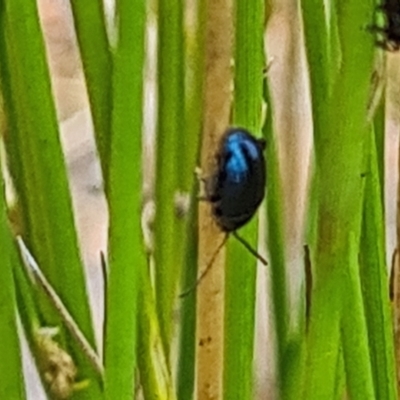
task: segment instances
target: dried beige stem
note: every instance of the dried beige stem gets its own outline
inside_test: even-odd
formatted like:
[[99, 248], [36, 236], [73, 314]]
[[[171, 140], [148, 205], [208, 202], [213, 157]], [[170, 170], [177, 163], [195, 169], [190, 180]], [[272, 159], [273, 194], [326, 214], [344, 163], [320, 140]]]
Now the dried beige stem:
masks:
[[[390, 251], [394, 251], [392, 259], [390, 282], [390, 292], [393, 309], [393, 315], [394, 335], [395, 345], [397, 389], [399, 393], [400, 387], [400, 272], [400, 259], [399, 255], [400, 245], [400, 181], [398, 181], [400, 170], [400, 143], [398, 137], [399, 133], [400, 121], [399, 104], [400, 106], [400, 72], [399, 67], [400, 57], [398, 53], [386, 54], [386, 61], [385, 66], [386, 79], [385, 96], [386, 100], [385, 133], [385, 204], [387, 240], [389, 244]], [[393, 228], [394, 221], [396, 224], [396, 232]]]
[[[391, 273], [395, 275], [393, 276], [394, 284], [394, 320], [395, 342], [396, 361], [397, 371], [397, 390], [400, 394], [400, 272], [400, 259], [399, 255], [400, 243], [400, 180], [398, 184], [397, 199], [397, 245], [396, 252], [394, 256], [394, 267]], [[400, 175], [400, 156], [398, 162], [398, 170]], [[400, 146], [399, 151], [400, 153]]]
[[[205, 176], [209, 176], [214, 166], [215, 152], [220, 138], [229, 124], [232, 74], [231, 68], [232, 46], [232, 7], [231, 0], [208, 0], [206, 5], [207, 9], [206, 21], [206, 62], [204, 96], [204, 113], [203, 138], [201, 158], [202, 169]], [[197, 289], [197, 320], [196, 351], [197, 360], [196, 391], [198, 400], [222, 399], [223, 336], [224, 254], [222, 250], [214, 261], [214, 265]], [[210, 205], [205, 202], [199, 202], [199, 273], [204, 270], [224, 237], [210, 215]]]

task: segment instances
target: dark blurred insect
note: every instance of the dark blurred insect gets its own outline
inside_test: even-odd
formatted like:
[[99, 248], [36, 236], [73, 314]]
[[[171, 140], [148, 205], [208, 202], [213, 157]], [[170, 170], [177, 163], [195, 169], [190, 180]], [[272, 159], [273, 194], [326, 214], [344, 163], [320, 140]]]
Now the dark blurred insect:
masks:
[[264, 155], [265, 143], [264, 139], [257, 139], [244, 129], [240, 128], [234, 128], [228, 130], [222, 137], [217, 155], [217, 167], [214, 174], [209, 178], [205, 180], [206, 200], [211, 203], [214, 216], [218, 225], [226, 232], [233, 232], [248, 222], [253, 216], [264, 197], [265, 191], [266, 176]]
[[385, 0], [378, 6], [378, 10], [384, 14], [385, 20], [385, 26], [371, 25], [369, 30], [380, 33], [380, 39], [375, 43], [379, 46], [389, 51], [396, 51], [400, 49], [400, 0]]
[[216, 156], [216, 167], [214, 172], [210, 177], [200, 178], [204, 183], [205, 194], [199, 198], [211, 203], [213, 217], [222, 231], [227, 234], [193, 287], [181, 294], [186, 295], [196, 287], [210, 269], [217, 255], [226, 242], [231, 232], [248, 250], [264, 264], [267, 265], [267, 261], [242, 238], [237, 234], [236, 230], [243, 226], [252, 218], [265, 195], [266, 177], [265, 159], [263, 152], [265, 148], [265, 140], [256, 138], [243, 128], [229, 128], [221, 139]]

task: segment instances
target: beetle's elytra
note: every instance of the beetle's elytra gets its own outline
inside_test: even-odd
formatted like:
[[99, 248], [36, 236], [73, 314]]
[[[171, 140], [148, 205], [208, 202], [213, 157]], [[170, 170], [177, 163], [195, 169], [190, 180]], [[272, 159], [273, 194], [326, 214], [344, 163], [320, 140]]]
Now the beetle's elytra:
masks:
[[224, 232], [232, 232], [243, 226], [252, 218], [265, 195], [266, 177], [265, 159], [263, 152], [265, 148], [265, 140], [256, 138], [243, 128], [229, 128], [222, 138], [216, 155], [217, 159], [215, 172], [206, 182], [206, 189], [207, 199], [211, 202], [213, 215], [217, 223]]

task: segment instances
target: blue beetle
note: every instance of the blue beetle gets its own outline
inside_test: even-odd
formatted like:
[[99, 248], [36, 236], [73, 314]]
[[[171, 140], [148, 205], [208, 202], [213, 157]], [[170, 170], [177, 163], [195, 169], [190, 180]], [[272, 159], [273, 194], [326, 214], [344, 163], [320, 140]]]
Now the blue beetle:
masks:
[[211, 203], [213, 217], [220, 228], [226, 234], [223, 240], [216, 249], [212, 257], [205, 268], [197, 279], [193, 286], [181, 293], [180, 297], [184, 297], [193, 291], [210, 270], [217, 255], [226, 242], [230, 232], [257, 258], [266, 266], [268, 262], [241, 237], [235, 232], [252, 218], [265, 195], [266, 177], [265, 159], [263, 152], [265, 148], [265, 141], [254, 137], [246, 130], [242, 128], [229, 128], [222, 137], [216, 155], [216, 166], [213, 174], [207, 178], [199, 178], [204, 182], [205, 195], [200, 196], [201, 199]]
[[243, 128], [231, 128], [222, 136], [216, 157], [217, 161], [214, 174], [205, 180], [206, 199], [211, 203], [213, 215], [217, 223], [224, 232], [233, 232], [240, 228], [252, 218], [265, 195], [266, 177], [265, 159], [263, 152], [265, 148], [265, 140], [256, 138]]

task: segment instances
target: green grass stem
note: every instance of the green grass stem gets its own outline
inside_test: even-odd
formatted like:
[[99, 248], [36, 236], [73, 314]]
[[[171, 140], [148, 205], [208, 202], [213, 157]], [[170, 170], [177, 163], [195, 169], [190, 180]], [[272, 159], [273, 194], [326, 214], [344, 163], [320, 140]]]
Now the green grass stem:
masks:
[[0, 294], [0, 352], [2, 355], [2, 361], [0, 364], [0, 398], [9, 399], [21, 400], [25, 399], [25, 392], [22, 365], [22, 356], [17, 332], [16, 293], [12, 271], [11, 254], [11, 239], [6, 217], [6, 210], [4, 198], [4, 184], [1, 185], [2, 192], [0, 198], [0, 247], [2, 251], [2, 261], [0, 265], [0, 280], [2, 287]]
[[91, 0], [83, 2], [79, 0], [72, 0], [71, 5], [78, 42], [80, 50], [91, 108], [97, 144], [106, 188], [108, 187], [108, 171], [110, 159], [111, 123], [111, 119], [112, 109], [111, 105], [112, 89], [112, 54], [106, 28], [103, 2], [95, 0]]
[[[357, 260], [350, 251], [360, 239], [363, 190], [363, 174], [366, 159], [364, 154], [368, 133], [366, 116], [373, 59], [373, 41], [368, 31], [359, 28], [367, 25], [372, 18], [373, 4], [353, 0], [332, 2], [331, 11], [337, 14], [331, 19], [337, 22], [337, 36], [340, 50], [333, 53], [338, 59], [330, 59], [322, 54], [328, 44], [322, 49], [316, 38], [327, 33], [326, 26], [315, 20], [310, 7], [318, 5], [311, 2], [303, 2], [303, 17], [305, 26], [307, 54], [309, 63], [313, 111], [316, 164], [318, 183], [317, 242], [312, 253], [313, 275], [314, 282], [308, 343], [308, 358], [306, 374], [306, 398], [331, 398], [334, 392], [337, 356], [340, 346], [339, 328], [341, 328], [344, 351], [344, 363], [346, 367], [348, 391], [353, 394], [360, 388], [359, 382], [363, 382], [363, 394], [371, 394], [371, 371], [363, 362], [368, 359], [368, 348], [363, 341], [357, 348], [353, 347], [355, 338], [365, 334], [365, 321], [363, 316], [353, 314], [362, 311], [357, 285], [347, 283], [356, 281], [352, 277], [359, 273]], [[348, 321], [350, 315], [357, 319], [352, 327]], [[354, 365], [362, 366], [356, 378]], [[344, 300], [350, 298], [351, 308]], [[350, 314], [342, 317], [347, 308]], [[343, 288], [348, 289], [343, 297]], [[332, 50], [334, 41], [330, 40]]]
[[[2, 57], [1, 81], [10, 133], [7, 139], [7, 148], [14, 151], [10, 159], [18, 160], [19, 168], [11, 171], [18, 193], [23, 214], [24, 228], [23, 235], [42, 269], [89, 341], [94, 347], [94, 337], [82, 266], [79, 251], [65, 166], [61, 147], [44, 46], [36, 4], [18, 1], [2, 4], [1, 17], [1, 39], [0, 49]], [[87, 389], [76, 393], [77, 399], [100, 395], [100, 379], [85, 360], [79, 349], [71, 340], [69, 344], [79, 367], [80, 376], [91, 380], [91, 384]], [[46, 324], [57, 324], [61, 322], [46, 307], [41, 310]]]
[[[224, 364], [223, 381], [224, 399], [253, 399], [253, 371], [256, 283], [257, 267], [257, 261], [239, 242], [232, 237], [228, 243], [227, 261], [225, 277], [226, 283], [225, 293], [224, 350]], [[238, 1], [234, 5], [235, 20], [235, 31], [234, 54], [235, 60], [233, 118], [232, 125], [246, 128], [256, 136], [260, 136], [262, 111], [263, 53], [263, 22], [264, 6], [262, 0], [249, 3]], [[257, 224], [255, 220], [240, 230], [240, 234], [257, 249]]]
[[159, 11], [158, 28], [158, 110], [156, 148], [156, 176], [155, 191], [156, 207], [155, 228], [156, 299], [164, 345], [168, 354], [173, 328], [172, 322], [173, 308], [176, 304], [178, 283], [177, 277], [180, 273], [182, 259], [184, 223], [177, 220], [175, 202], [175, 196], [179, 188], [180, 165], [179, 160], [181, 147], [183, 143], [184, 125], [184, 76], [183, 39], [183, 3], [178, 0], [159, 0], [158, 5]]
[[368, 337], [370, 352], [370, 363], [372, 368], [376, 398], [396, 399], [395, 360], [394, 356], [393, 333], [391, 318], [391, 309], [389, 299], [388, 277], [386, 264], [385, 247], [384, 215], [381, 195], [382, 191], [380, 183], [380, 172], [377, 155], [383, 153], [378, 153], [372, 130], [369, 134], [369, 159], [365, 177], [365, 189], [363, 211], [363, 220], [360, 250], [360, 261], [361, 265], [360, 272], [368, 330]]
[[113, 70], [112, 127], [109, 185], [110, 224], [109, 231], [109, 273], [107, 293], [105, 353], [105, 399], [132, 399], [135, 392], [135, 369], [136, 365], [138, 294], [140, 290], [140, 271], [146, 269], [146, 261], [141, 226], [141, 211], [142, 199], [141, 192], [138, 188], [142, 187], [141, 159], [142, 139], [142, 115], [144, 48], [144, 36], [146, 16], [145, 4], [141, 1], [120, 0], [117, 4], [117, 12], [119, 23], [118, 43], [113, 60]]

